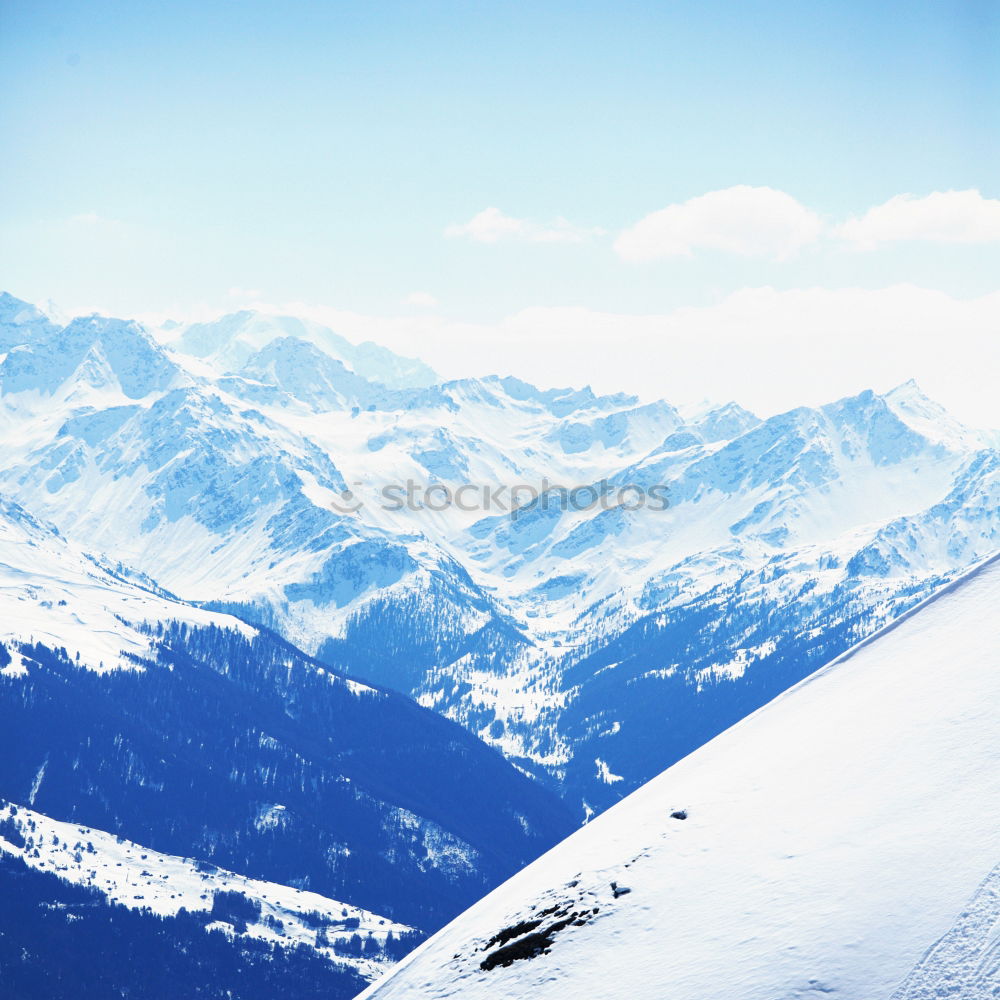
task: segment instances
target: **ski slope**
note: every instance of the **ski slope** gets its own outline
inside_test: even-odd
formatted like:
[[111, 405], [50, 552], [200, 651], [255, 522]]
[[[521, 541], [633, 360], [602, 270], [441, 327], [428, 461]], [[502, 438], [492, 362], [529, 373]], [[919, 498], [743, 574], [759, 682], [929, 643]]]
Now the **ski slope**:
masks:
[[835, 996], [849, 1000], [982, 1000], [1000, 995], [1000, 567], [998, 555], [648, 783], [472, 907], [362, 995], [367, 1000], [461, 997], [465, 1000], [624, 1000], [786, 1000]]

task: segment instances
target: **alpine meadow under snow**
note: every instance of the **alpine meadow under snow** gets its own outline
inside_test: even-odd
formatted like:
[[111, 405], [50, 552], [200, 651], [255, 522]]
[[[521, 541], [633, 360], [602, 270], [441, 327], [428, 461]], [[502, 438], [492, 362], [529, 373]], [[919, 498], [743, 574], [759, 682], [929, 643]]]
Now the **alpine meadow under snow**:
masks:
[[[296, 317], [249, 312], [160, 329], [94, 314], [62, 324], [4, 293], [0, 315], [0, 881], [15, 888], [0, 909], [0, 964], [27, 997], [77, 983], [77, 1000], [103, 1000], [129, 988], [129, 964], [155, 962], [144, 1000], [172, 997], [171, 985], [206, 982], [207, 994], [254, 1000], [287, 980], [299, 996], [347, 1000], [452, 919], [373, 996], [738, 996], [938, 997], [943, 967], [961, 978], [963, 1000], [993, 995], [997, 957], [986, 928], [994, 901], [996, 614], [998, 563], [966, 575], [1000, 548], [1000, 436], [956, 422], [912, 382], [763, 418], [732, 402], [685, 411], [667, 401], [534, 386], [506, 374], [441, 382], [428, 366]], [[382, 502], [408, 484], [477, 494], [472, 506]], [[495, 500], [513, 487], [541, 491], [511, 513]], [[47, 967], [33, 941], [56, 940], [65, 962]], [[85, 958], [99, 944], [107, 950], [103, 973]], [[573, 488], [596, 502], [564, 503]]]

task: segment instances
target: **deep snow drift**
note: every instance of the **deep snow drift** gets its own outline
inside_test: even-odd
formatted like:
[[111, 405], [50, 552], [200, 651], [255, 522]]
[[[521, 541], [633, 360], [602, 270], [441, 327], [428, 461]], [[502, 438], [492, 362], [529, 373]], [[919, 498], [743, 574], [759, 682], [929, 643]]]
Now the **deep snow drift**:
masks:
[[1000, 987], [1000, 565], [999, 555], [657, 777], [461, 915], [362, 996], [384, 1000], [400, 998], [650, 1000], [764, 1000], [832, 996], [854, 1000], [995, 997]]

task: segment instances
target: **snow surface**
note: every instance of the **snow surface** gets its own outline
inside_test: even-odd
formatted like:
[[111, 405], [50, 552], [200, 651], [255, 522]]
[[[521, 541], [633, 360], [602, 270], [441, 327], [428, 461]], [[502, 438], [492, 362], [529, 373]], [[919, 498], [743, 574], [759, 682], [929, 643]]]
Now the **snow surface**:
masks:
[[[464, 1000], [514, 1000], [580, 997], [589, 1000], [769, 1000], [831, 996], [855, 1000], [985, 1000], [1000, 993], [1000, 685], [1000, 560], [997, 556], [657, 777], [534, 863], [447, 926], [361, 996], [369, 1000], [460, 997]], [[567, 920], [540, 954], [497, 965], [497, 953]]]
[[[27, 842], [22, 848], [0, 834], [0, 850], [22, 858], [32, 868], [51, 873], [70, 883], [97, 888], [111, 902], [165, 916], [175, 916], [182, 907], [191, 912], [211, 911], [215, 891], [235, 892], [261, 904], [260, 919], [247, 923], [246, 931], [238, 935], [288, 947], [305, 945], [328, 959], [351, 966], [369, 981], [393, 964], [383, 957], [345, 955], [341, 947], [355, 935], [384, 943], [389, 932], [397, 936], [413, 929], [354, 906], [294, 887], [248, 878], [193, 859], [163, 854], [114, 835], [79, 824], [60, 822], [23, 806], [0, 802], [0, 823], [10, 820]], [[208, 927], [237, 936], [235, 928], [225, 921], [216, 921]], [[323, 944], [317, 944], [317, 928], [324, 927]], [[274, 805], [271, 812], [283, 810], [284, 806]]]
[[[135, 669], [135, 663], [129, 656], [147, 657], [151, 650], [151, 638], [142, 631], [143, 624], [177, 620], [199, 628], [213, 625], [251, 637], [258, 631], [235, 617], [209, 612], [173, 599], [116, 570], [97, 561], [58, 533], [53, 527], [32, 517], [15, 503], [0, 494], [0, 641], [7, 645], [38, 642], [53, 649], [65, 648], [71, 658], [78, 658], [81, 666], [94, 670]], [[11, 662], [0, 673], [8, 675], [22, 675], [26, 670], [18, 649], [10, 647]]]

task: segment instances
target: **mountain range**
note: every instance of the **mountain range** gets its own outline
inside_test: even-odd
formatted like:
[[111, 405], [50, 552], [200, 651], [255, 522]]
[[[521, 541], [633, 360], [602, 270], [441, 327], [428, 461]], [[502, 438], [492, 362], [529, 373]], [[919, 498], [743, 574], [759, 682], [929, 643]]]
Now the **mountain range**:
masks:
[[[181, 916], [183, 933], [205, 949], [204, 932], [243, 926], [236, 940], [291, 956], [278, 964], [301, 972], [301, 948], [325, 960], [309, 976], [337, 996], [350, 997], [422, 936], [447, 920], [573, 829], [569, 810], [560, 800], [465, 730], [398, 693], [359, 682], [312, 659], [269, 630], [180, 601], [144, 577], [91, 556], [9, 499], [0, 499], [0, 793], [9, 810], [0, 820], [0, 852], [21, 860], [33, 871], [55, 875], [91, 893], [73, 904], [133, 909], [175, 922]], [[77, 995], [108, 995], [89, 973], [73, 985]], [[220, 997], [237, 986], [242, 965], [229, 958], [234, 978], [220, 985]], [[127, 922], [126, 950], [150, 932]], [[6, 866], [0, 875], [26, 879], [25, 871]]]
[[[507, 374], [442, 382], [426, 365], [295, 317], [242, 312], [212, 322], [155, 327], [94, 314], [62, 324], [6, 293], [0, 297], [0, 715], [1, 871], [39, 897], [120, 929], [125, 954], [150, 935], [202, 942], [234, 969], [263, 948], [294, 978], [321, 964], [330, 996], [351, 996], [410, 948], [570, 833], [746, 717], [951, 583], [1000, 547], [1000, 435], [962, 426], [911, 383], [761, 419], [735, 402], [692, 409], [581, 388], [538, 388]], [[167, 895], [150, 864], [133, 871], [136, 851], [174, 873]], [[84, 832], [94, 850], [65, 852]], [[123, 891], [119, 866], [142, 892]], [[200, 960], [176, 975], [199, 978]]]
[[[734, 403], [685, 414], [667, 403], [572, 389], [539, 389], [509, 376], [433, 383], [433, 373], [379, 347], [354, 348], [330, 331], [300, 319], [244, 313], [156, 332], [127, 321], [87, 316], [60, 328], [32, 307], [6, 296], [0, 303], [0, 339], [9, 349], [0, 367], [0, 413], [6, 450], [0, 490], [93, 551], [107, 554], [183, 598], [274, 630], [319, 661], [407, 694], [464, 727], [561, 792], [581, 817], [598, 812], [992, 551], [1000, 539], [998, 435], [962, 427], [910, 382], [882, 395], [872, 392], [762, 420]], [[410, 509], [381, 502], [382, 492], [409, 483], [482, 492], [517, 485], [550, 491], [517, 510]], [[583, 510], [548, 502], [560, 488], [593, 487], [590, 496], [662, 491], [669, 505], [604, 503]]]

